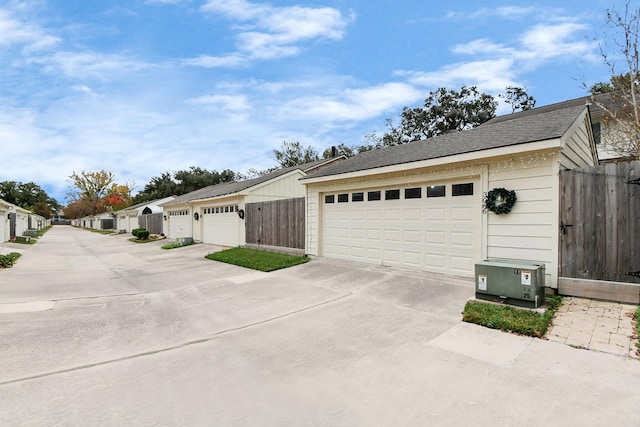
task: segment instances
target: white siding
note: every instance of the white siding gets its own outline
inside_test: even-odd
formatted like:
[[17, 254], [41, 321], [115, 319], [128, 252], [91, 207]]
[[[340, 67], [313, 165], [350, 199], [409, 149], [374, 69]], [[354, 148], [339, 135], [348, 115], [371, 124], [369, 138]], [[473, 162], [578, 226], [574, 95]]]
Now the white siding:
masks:
[[[559, 185], [558, 180], [559, 149], [548, 150], [494, 158], [487, 161], [480, 161], [428, 168], [400, 173], [363, 177], [326, 183], [309, 184], [307, 194], [307, 225], [306, 252], [313, 255], [322, 255], [322, 194], [361, 188], [387, 186], [403, 183], [407, 186], [422, 182], [434, 182], [445, 179], [471, 179], [479, 184], [481, 193], [500, 187], [516, 191], [518, 200], [509, 215], [497, 215], [489, 211], [483, 215], [480, 222], [480, 248], [475, 256], [477, 261], [487, 257], [524, 260], [544, 263], [546, 268], [546, 286], [557, 287], [558, 229]], [[478, 199], [476, 209], [482, 210], [482, 202]]]
[[270, 181], [254, 189], [250, 189], [244, 203], [248, 203], [306, 197], [306, 193], [305, 186], [299, 180], [305, 175], [300, 171], [295, 172]]
[[7, 241], [8, 239], [9, 234], [8, 225], [9, 222], [7, 217], [9, 213], [5, 210], [0, 210], [0, 243]]
[[582, 119], [573, 124], [573, 129], [566, 136], [563, 141], [563, 147], [560, 156], [560, 163], [563, 168], [570, 169], [593, 166], [598, 164], [595, 151], [595, 145], [590, 144], [593, 137], [589, 121], [586, 115]]
[[553, 152], [538, 152], [512, 159], [499, 159], [489, 164], [489, 175], [488, 190], [501, 187], [515, 191], [518, 199], [511, 212], [506, 215], [497, 215], [491, 212], [487, 212], [487, 257], [522, 260], [546, 264], [546, 286], [556, 287], [558, 248], [557, 244], [559, 191], [557, 169], [558, 155]]

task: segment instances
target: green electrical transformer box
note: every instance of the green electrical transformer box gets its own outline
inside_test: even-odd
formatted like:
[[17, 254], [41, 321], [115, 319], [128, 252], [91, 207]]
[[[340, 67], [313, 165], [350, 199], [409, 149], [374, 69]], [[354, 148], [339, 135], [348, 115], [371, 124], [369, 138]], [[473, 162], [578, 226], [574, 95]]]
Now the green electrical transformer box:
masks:
[[538, 308], [544, 303], [545, 295], [545, 265], [526, 261], [494, 259], [489, 259], [475, 264], [475, 276], [476, 298], [486, 300], [530, 308]]

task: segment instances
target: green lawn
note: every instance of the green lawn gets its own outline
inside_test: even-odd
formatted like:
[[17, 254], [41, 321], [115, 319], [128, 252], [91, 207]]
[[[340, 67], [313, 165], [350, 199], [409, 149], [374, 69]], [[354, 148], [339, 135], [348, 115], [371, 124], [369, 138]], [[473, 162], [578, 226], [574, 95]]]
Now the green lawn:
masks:
[[562, 298], [558, 296], [548, 297], [549, 306], [545, 313], [541, 314], [537, 312], [516, 308], [506, 305], [498, 305], [475, 301], [468, 301], [464, 309], [463, 321], [477, 324], [491, 328], [536, 337], [543, 337], [547, 330], [554, 314], [561, 304]]
[[227, 263], [266, 272], [277, 270], [308, 262], [310, 259], [307, 257], [296, 256], [270, 252], [246, 248], [234, 248], [210, 254], [204, 257], [208, 259]]

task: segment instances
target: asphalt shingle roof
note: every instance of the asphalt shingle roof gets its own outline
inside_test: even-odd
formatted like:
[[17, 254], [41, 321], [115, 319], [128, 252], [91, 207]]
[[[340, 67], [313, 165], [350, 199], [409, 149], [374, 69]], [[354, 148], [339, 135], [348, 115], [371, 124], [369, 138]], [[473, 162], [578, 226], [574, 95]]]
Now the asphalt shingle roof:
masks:
[[304, 178], [308, 179], [366, 170], [439, 158], [497, 148], [558, 138], [562, 136], [587, 107], [583, 101], [566, 105], [557, 104], [553, 109], [545, 107], [499, 117], [473, 129], [450, 133], [427, 139], [386, 148], [368, 151], [324, 168]]
[[161, 205], [166, 206], [178, 204], [196, 200], [200, 200], [218, 197], [237, 193], [288, 173], [295, 170], [301, 170], [304, 172], [311, 170], [326, 163], [331, 161], [331, 159], [323, 159], [316, 161], [280, 169], [274, 171], [256, 178], [235, 182], [222, 183], [202, 188], [186, 194], [176, 197], [175, 199]]

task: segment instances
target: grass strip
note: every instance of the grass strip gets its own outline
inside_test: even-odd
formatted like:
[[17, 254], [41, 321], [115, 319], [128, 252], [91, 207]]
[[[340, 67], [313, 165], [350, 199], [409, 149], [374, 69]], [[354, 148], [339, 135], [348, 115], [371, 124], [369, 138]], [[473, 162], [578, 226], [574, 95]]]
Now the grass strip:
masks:
[[490, 328], [535, 337], [543, 337], [547, 331], [550, 323], [556, 311], [560, 306], [562, 301], [562, 297], [558, 296], [547, 297], [548, 307], [544, 314], [533, 311], [525, 310], [506, 305], [498, 305], [474, 301], [469, 301], [465, 306], [463, 314], [463, 321], [480, 325]]
[[165, 249], [166, 250], [178, 248], [188, 246], [195, 244], [195, 242], [190, 242], [192, 243], [177, 244], [179, 243], [171, 243], [161, 246], [161, 249]]
[[43, 228], [37, 231], [38, 237], [41, 237], [54, 226], [50, 225], [48, 226]]
[[0, 254], [0, 268], [8, 268], [13, 266], [17, 260], [21, 255], [20, 253], [15, 252], [11, 252], [11, 253], [4, 255]]
[[259, 250], [238, 247], [206, 255], [205, 258], [226, 263], [240, 266], [266, 272], [277, 270], [308, 262], [310, 260], [309, 257], [289, 255]]

